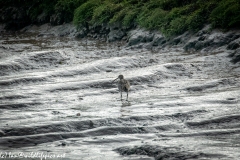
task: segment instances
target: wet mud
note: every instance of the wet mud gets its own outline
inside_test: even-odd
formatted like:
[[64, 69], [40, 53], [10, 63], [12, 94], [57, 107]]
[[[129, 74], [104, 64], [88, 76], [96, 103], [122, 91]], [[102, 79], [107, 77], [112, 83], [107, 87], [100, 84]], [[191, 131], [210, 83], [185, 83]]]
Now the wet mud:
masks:
[[[77, 39], [30, 33], [5, 34], [1, 35], [0, 46], [0, 154], [24, 152], [25, 153], [39, 152], [65, 155], [64, 159], [117, 159], [142, 159], [146, 160], [155, 159], [209, 159], [238, 160], [240, 156], [239, 150], [240, 146], [240, 72], [239, 63], [231, 63], [226, 50], [218, 53], [187, 53], [177, 48], [172, 48], [161, 50], [132, 49], [123, 42], [107, 43], [90, 39]], [[111, 82], [121, 74], [131, 83], [131, 89], [129, 93], [129, 101], [125, 101], [126, 93], [122, 93], [124, 100], [120, 101], [120, 95], [117, 88], [117, 84]]]

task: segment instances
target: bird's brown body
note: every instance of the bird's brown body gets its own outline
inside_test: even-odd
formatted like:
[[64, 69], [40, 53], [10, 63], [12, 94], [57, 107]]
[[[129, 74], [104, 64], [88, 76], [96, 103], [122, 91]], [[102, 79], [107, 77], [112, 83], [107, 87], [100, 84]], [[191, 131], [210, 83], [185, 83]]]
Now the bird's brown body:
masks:
[[121, 96], [121, 101], [122, 99], [122, 92], [126, 92], [127, 94], [127, 101], [128, 99], [128, 93], [130, 89], [130, 84], [128, 80], [124, 79], [123, 75], [119, 75], [118, 78], [116, 78], [113, 82], [118, 79], [119, 79], [118, 84], [118, 88], [120, 92]]

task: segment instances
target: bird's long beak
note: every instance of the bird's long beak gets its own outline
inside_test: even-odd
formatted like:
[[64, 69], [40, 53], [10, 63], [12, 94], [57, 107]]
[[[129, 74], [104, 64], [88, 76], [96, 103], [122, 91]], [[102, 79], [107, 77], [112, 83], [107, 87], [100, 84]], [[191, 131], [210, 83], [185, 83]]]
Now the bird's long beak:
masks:
[[116, 79], [112, 81], [112, 83], [116, 81], [118, 78], [116, 78]]

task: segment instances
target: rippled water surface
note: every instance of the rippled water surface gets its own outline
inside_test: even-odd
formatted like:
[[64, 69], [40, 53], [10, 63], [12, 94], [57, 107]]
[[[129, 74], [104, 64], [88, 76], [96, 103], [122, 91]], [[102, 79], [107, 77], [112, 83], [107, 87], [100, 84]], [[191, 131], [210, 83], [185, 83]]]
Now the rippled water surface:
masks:
[[[20, 152], [27, 154], [39, 152], [46, 154], [58, 155], [70, 160], [77, 159], [135, 159], [230, 159], [239, 159], [240, 155], [240, 100], [240, 74], [239, 64], [231, 64], [225, 52], [211, 54], [201, 53], [185, 53], [179, 49], [173, 48], [159, 51], [127, 48], [123, 43], [104, 43], [100, 41], [85, 39], [80, 40], [64, 38], [57, 38], [50, 35], [41, 36], [31, 33], [2, 34], [0, 41], [0, 146], [1, 157], [11, 153], [16, 155]], [[117, 89], [117, 84], [112, 82], [119, 74], [123, 74], [126, 79], [130, 81], [131, 89], [129, 96], [129, 101], [120, 101], [120, 95]], [[30, 157], [35, 160], [39, 157]], [[127, 95], [123, 93], [123, 99]]]

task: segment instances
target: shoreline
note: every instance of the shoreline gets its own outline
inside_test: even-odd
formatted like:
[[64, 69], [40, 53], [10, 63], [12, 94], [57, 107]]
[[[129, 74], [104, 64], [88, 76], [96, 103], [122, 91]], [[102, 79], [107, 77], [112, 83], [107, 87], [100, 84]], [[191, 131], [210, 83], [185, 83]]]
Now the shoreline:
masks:
[[78, 31], [72, 23], [67, 23], [62, 25], [54, 26], [48, 23], [41, 25], [30, 25], [20, 30], [16, 31], [10, 31], [4, 30], [4, 24], [0, 25], [0, 32], [2, 33], [6, 32], [18, 34], [21, 33], [32, 33], [37, 34], [38, 37], [51, 38], [57, 37], [60, 38], [69, 38], [79, 40], [88, 38], [107, 43], [121, 43], [126, 47], [132, 49], [144, 49], [156, 51], [161, 50], [168, 50], [175, 49], [190, 53], [197, 52], [204, 54], [208, 53], [212, 53], [227, 52], [232, 59], [232, 63], [238, 63], [240, 60], [240, 30], [230, 30], [226, 32], [216, 29], [212, 30], [208, 24], [201, 30], [196, 33], [186, 32], [184, 34], [174, 37], [168, 38], [159, 32], [146, 30], [138, 27], [131, 29], [127, 30], [123, 28], [119, 25], [109, 26], [102, 24], [103, 25], [88, 27], [90, 28], [87, 33], [85, 27]]

